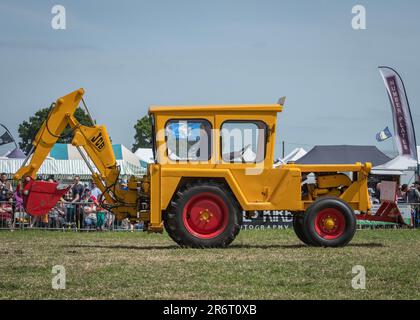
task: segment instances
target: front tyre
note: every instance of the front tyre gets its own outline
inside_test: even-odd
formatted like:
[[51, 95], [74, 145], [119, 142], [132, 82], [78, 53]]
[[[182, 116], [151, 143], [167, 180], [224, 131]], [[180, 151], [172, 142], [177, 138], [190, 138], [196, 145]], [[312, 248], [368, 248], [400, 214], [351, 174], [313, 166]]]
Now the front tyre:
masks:
[[312, 245], [327, 247], [341, 247], [347, 245], [352, 239], [356, 230], [356, 219], [352, 208], [345, 202], [339, 198], [325, 197], [317, 200], [308, 208], [304, 216], [303, 225], [303, 231], [304, 235]]
[[198, 248], [219, 247], [226, 247], [234, 240], [240, 229], [240, 210], [232, 193], [223, 184], [213, 181], [196, 181], [187, 184], [178, 190], [171, 203], [164, 220], [165, 228], [171, 238], [181, 246]]

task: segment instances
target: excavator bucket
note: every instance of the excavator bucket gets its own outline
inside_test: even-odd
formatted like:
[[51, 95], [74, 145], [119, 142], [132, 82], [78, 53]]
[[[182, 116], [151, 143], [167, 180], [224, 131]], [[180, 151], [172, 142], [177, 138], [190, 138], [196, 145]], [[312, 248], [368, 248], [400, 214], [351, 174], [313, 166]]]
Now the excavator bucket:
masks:
[[26, 212], [34, 216], [42, 215], [48, 213], [56, 204], [63, 195], [69, 190], [71, 186], [69, 186], [63, 189], [58, 188], [58, 182], [36, 181], [31, 178], [27, 178], [27, 180], [24, 185], [22, 195], [23, 193], [23, 204]]

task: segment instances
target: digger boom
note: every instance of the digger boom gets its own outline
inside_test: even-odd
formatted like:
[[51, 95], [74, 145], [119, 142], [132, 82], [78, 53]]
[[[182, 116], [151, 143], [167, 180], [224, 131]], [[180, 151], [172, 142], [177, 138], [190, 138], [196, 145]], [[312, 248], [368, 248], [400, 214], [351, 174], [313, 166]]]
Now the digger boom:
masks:
[[[137, 215], [137, 182], [134, 177], [130, 178], [128, 190], [123, 190], [120, 185], [118, 180], [119, 176], [119, 170], [108, 134], [105, 125], [100, 125], [92, 124], [92, 126], [86, 126], [79, 123], [75, 116], [75, 112], [79, 105], [84, 94], [84, 90], [82, 88], [58, 99], [52, 106], [46, 119], [43, 123], [33, 142], [33, 152], [29, 154], [24, 164], [14, 175], [14, 179], [18, 181], [24, 178], [24, 183], [37, 183], [37, 181], [33, 181], [36, 177], [37, 173], [43, 162], [66, 127], [69, 126], [72, 130], [73, 137], [71, 143], [78, 149], [86, 163], [92, 172], [92, 178], [102, 192], [107, 204], [117, 216], [124, 217], [128, 214], [134, 217]], [[54, 198], [49, 201], [50, 204], [38, 212], [38, 214], [47, 212], [54, 200], [59, 197], [60, 192], [57, 191]], [[40, 182], [37, 187], [44, 188], [51, 188], [51, 185], [43, 184]], [[90, 158], [97, 170], [96, 172], [88, 159]], [[29, 195], [29, 188], [27, 192]]]

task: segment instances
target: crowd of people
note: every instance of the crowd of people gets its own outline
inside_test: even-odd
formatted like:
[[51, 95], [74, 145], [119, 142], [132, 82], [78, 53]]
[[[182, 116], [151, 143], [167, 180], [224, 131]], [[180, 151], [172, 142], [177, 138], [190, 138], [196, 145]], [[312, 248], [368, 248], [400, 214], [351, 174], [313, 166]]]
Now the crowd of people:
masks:
[[[39, 227], [44, 228], [70, 228], [101, 231], [115, 229], [124, 229], [128, 230], [141, 229], [143, 226], [139, 223], [133, 225], [127, 217], [117, 225], [114, 214], [103, 207], [102, 196], [101, 190], [96, 186], [94, 182], [84, 183], [80, 180], [80, 177], [76, 175], [69, 190], [49, 213], [39, 216], [30, 216], [25, 213], [22, 195], [18, 188], [15, 190], [12, 184], [7, 178], [7, 174], [3, 173], [0, 176], [0, 228], [8, 227], [12, 229], [19, 225], [31, 228]], [[395, 195], [395, 200], [399, 203], [407, 203], [411, 204], [414, 211], [414, 226], [420, 226], [420, 181], [416, 181], [410, 186], [407, 184], [397, 185], [397, 189]], [[381, 203], [381, 181], [370, 185], [369, 191], [372, 203], [377, 204]], [[54, 182], [54, 177], [50, 176], [46, 181]]]
[[7, 180], [7, 176], [4, 172], [0, 176], [0, 223], [5, 223], [8, 227], [11, 225], [12, 221], [13, 211], [14, 211], [13, 204], [10, 200], [13, 196], [13, 189], [12, 184]]
[[[30, 228], [40, 227], [41, 228], [70, 228], [88, 230], [95, 230], [99, 231], [115, 229], [115, 228], [128, 230], [141, 229], [139, 225], [132, 225], [128, 219], [123, 220], [117, 227], [114, 214], [103, 207], [102, 203], [102, 193], [92, 180], [90, 183], [83, 183], [79, 176], [75, 176], [70, 189], [60, 200], [54, 208], [49, 213], [39, 216], [29, 216], [24, 211], [22, 194], [19, 190], [15, 190], [4, 172], [0, 177], [0, 227], [14, 228], [19, 225], [24, 225]], [[46, 181], [54, 182], [54, 177], [49, 177]]]
[[[396, 184], [395, 200], [399, 203], [420, 204], [420, 181], [415, 181], [412, 185], [404, 184], [400, 185]], [[382, 185], [380, 181], [373, 187], [369, 188], [370, 197], [373, 204], [377, 204], [381, 202], [381, 193]]]
[[416, 181], [413, 185], [409, 187], [408, 184], [405, 184], [401, 185], [397, 192], [398, 200], [398, 202], [409, 203], [414, 203], [419, 204], [420, 202], [420, 181]]

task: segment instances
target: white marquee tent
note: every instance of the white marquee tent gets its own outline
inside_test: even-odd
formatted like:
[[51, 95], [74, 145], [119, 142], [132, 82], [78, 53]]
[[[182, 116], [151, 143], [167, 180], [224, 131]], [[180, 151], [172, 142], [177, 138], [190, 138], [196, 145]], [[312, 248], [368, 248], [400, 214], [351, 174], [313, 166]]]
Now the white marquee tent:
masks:
[[[83, 180], [90, 179], [91, 173], [88, 167], [76, 149], [76, 148], [71, 145], [61, 144], [56, 144], [45, 161], [43, 163], [38, 172], [42, 177], [53, 175], [55, 179], [64, 180], [69, 180], [75, 175], [79, 175]], [[118, 144], [113, 146], [113, 148], [117, 163], [120, 167], [121, 171], [121, 179], [127, 179], [130, 175], [140, 176], [146, 174], [146, 168], [142, 166], [138, 158], [129, 150], [123, 145]], [[0, 158], [0, 172], [5, 172], [11, 177], [21, 166], [24, 160], [25, 159], [16, 159]], [[90, 164], [94, 167], [93, 163]]]
[[276, 162], [274, 166], [275, 167], [277, 167], [281, 165], [281, 164], [285, 164], [289, 162], [294, 162], [296, 161], [305, 155], [306, 155], [307, 152], [302, 148], [296, 148], [288, 154], [283, 158], [279, 158]]

